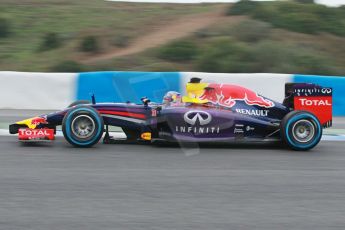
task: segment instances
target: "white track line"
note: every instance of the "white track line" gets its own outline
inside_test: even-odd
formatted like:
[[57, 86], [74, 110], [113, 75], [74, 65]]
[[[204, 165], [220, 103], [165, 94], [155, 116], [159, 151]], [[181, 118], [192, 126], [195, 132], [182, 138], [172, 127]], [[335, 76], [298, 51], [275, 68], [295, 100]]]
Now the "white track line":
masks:
[[323, 135], [321, 140], [324, 141], [345, 141], [345, 135], [333, 135], [325, 134]]
[[4, 129], [0, 129], [0, 136], [10, 136], [9, 131]]

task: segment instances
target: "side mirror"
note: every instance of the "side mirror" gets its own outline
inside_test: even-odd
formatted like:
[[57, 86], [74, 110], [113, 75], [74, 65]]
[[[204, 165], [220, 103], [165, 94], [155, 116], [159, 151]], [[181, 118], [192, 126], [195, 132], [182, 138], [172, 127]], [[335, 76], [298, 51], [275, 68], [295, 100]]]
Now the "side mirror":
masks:
[[91, 96], [92, 102], [92, 104], [96, 104], [96, 99], [94, 94], [92, 94]]

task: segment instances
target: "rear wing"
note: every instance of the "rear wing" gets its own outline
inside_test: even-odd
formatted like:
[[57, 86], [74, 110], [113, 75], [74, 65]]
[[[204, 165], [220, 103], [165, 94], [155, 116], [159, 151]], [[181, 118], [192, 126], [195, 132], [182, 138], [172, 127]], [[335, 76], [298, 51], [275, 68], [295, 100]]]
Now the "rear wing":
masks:
[[332, 125], [332, 97], [333, 89], [330, 87], [324, 87], [316, 84], [300, 83], [286, 83], [285, 86], [285, 98], [283, 104], [288, 107], [294, 110], [300, 110], [307, 111], [313, 113], [317, 117], [324, 128], [331, 127]]

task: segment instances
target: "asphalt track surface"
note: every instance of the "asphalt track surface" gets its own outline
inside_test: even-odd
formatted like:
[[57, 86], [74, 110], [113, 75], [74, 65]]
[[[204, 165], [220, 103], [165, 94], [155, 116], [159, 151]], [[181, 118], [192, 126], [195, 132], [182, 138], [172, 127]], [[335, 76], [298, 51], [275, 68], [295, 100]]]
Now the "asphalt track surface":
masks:
[[322, 141], [314, 150], [307, 152], [296, 152], [269, 145], [231, 146], [190, 146], [181, 148], [177, 146], [117, 145], [106, 145], [100, 144], [90, 149], [73, 148], [60, 137], [55, 143], [45, 143], [38, 145], [22, 145], [18, 143], [15, 136], [0, 136], [0, 229], [64, 230], [69, 229], [91, 230], [100, 229], [208, 229], [260, 229], [264, 230], [289, 229], [345, 229], [345, 143], [341, 141], [334, 142]]

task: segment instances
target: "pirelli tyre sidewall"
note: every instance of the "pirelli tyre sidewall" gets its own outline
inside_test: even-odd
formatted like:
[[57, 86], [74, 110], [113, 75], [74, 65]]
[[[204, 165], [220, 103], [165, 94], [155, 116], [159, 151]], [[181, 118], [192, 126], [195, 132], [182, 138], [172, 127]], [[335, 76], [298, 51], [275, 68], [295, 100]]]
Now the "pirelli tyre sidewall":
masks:
[[[283, 119], [281, 123], [281, 133], [282, 141], [290, 148], [294, 150], [300, 151], [304, 151], [309, 150], [313, 148], [320, 142], [322, 135], [322, 127], [317, 117], [311, 113], [304, 111], [292, 111], [286, 115]], [[302, 130], [300, 133], [297, 129], [300, 124]], [[306, 128], [310, 132], [303, 132]], [[306, 136], [303, 140], [304, 134]]]
[[104, 124], [103, 120], [98, 111], [91, 107], [83, 105], [78, 105], [67, 112], [63, 120], [62, 124], [62, 128], [63, 134], [66, 140], [71, 144], [77, 147], [90, 147], [98, 143], [103, 134], [104, 130]]

